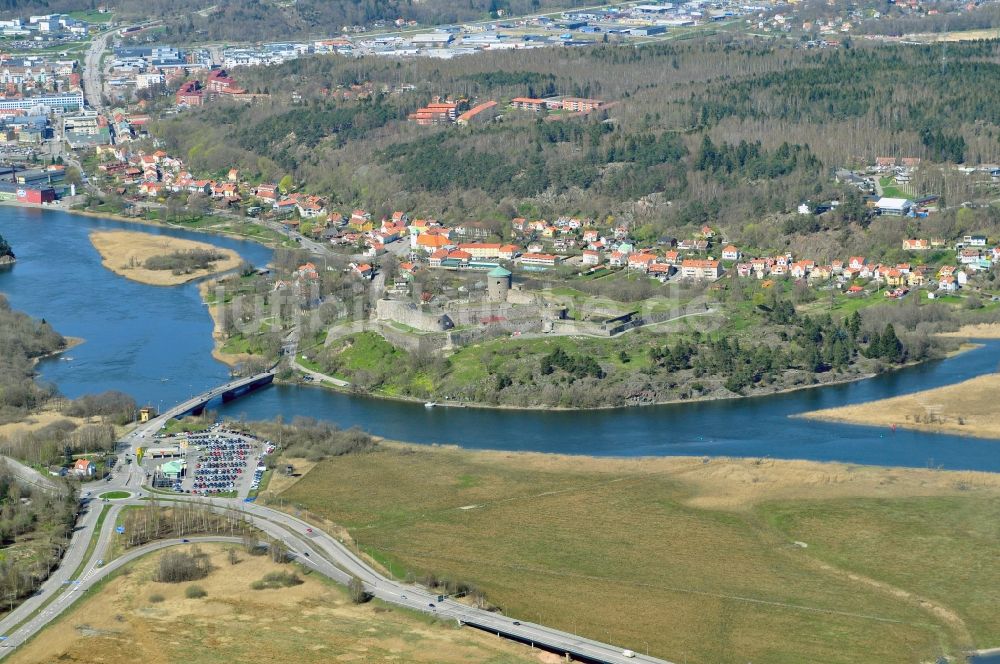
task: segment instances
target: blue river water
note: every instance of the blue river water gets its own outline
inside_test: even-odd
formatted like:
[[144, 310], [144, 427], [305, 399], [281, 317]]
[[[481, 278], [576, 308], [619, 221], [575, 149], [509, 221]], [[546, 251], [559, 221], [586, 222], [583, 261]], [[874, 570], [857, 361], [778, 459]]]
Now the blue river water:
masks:
[[[857, 382], [764, 397], [597, 411], [524, 411], [469, 408], [425, 408], [420, 404], [359, 397], [306, 386], [274, 386], [225, 405], [217, 404], [222, 414], [253, 419], [302, 415], [331, 420], [344, 427], [357, 426], [378, 435], [414, 442], [456, 444], [464, 447], [620, 456], [705, 455], [788, 458], [884, 465], [1000, 471], [1000, 441], [811, 421], [790, 416], [816, 409], [868, 401], [945, 385], [997, 370], [1000, 342], [988, 341], [981, 348], [947, 359]], [[166, 288], [137, 284], [105, 270], [87, 236], [94, 228], [139, 230], [209, 242], [236, 250], [257, 266], [268, 262], [271, 251], [254, 243], [158, 227], [139, 228], [126, 223], [30, 209], [0, 208], [0, 230], [18, 254], [18, 265], [0, 274], [0, 287], [14, 307], [47, 320], [64, 335], [84, 338], [86, 342], [65, 354], [73, 359], [52, 359], [39, 364], [43, 380], [54, 382], [67, 397], [115, 388], [132, 394], [139, 401], [165, 407], [226, 380], [228, 368], [212, 359], [212, 323], [194, 284]]]

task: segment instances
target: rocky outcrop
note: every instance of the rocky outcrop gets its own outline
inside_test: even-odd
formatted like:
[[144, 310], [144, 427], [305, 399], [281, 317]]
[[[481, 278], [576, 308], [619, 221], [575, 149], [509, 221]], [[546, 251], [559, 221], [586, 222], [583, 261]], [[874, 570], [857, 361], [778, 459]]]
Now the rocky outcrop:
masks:
[[16, 261], [15, 257], [12, 253], [5, 255], [0, 255], [0, 268], [5, 268], [13, 265]]

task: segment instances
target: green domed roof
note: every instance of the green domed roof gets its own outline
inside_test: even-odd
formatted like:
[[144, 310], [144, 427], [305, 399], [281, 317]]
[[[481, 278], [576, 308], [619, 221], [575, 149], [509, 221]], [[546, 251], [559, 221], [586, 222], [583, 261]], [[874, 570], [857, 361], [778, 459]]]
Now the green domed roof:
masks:
[[511, 276], [511, 272], [499, 266], [497, 266], [488, 272], [487, 276], [496, 278], [507, 277]]

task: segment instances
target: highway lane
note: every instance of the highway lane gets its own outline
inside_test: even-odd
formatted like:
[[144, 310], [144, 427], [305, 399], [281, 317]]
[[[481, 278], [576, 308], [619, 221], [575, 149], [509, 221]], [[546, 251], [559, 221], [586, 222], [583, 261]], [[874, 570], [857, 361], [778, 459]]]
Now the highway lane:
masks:
[[[239, 511], [259, 530], [285, 545], [297, 562], [342, 584], [347, 584], [352, 577], [358, 577], [372, 596], [397, 605], [519, 639], [527, 643], [604, 662], [623, 664], [630, 662], [663, 663], [662, 660], [639, 655], [625, 656], [622, 649], [533, 623], [474, 608], [451, 599], [437, 600], [437, 594], [419, 586], [400, 583], [379, 574], [345, 546], [327, 533], [291, 515], [253, 503], [239, 503], [229, 499], [200, 498], [184, 496], [174, 501], [207, 505], [219, 511]], [[67, 584], [70, 566], [69, 554], [59, 574], [53, 575], [35, 605], [19, 609], [18, 617], [9, 617], [11, 625], [23, 620], [52, 592], [63, 591], [52, 603], [11, 634], [0, 651], [0, 658], [12, 648], [24, 643], [65, 610], [82, 594], [112, 571], [141, 555], [183, 541], [175, 538], [140, 547], [103, 566], [97, 563], [106, 559], [118, 512], [125, 505], [143, 505], [149, 502], [134, 498], [116, 502], [106, 518], [96, 548], [76, 583]], [[190, 537], [190, 541], [217, 541], [210, 537]], [[84, 543], [74, 560], [81, 558], [86, 547]], [[235, 538], [222, 538], [218, 541], [243, 541]], [[109, 489], [121, 487], [118, 482]]]
[[109, 40], [117, 31], [113, 30], [94, 36], [84, 58], [83, 85], [86, 101], [91, 108], [99, 111], [103, 109], [103, 87], [101, 65], [101, 59]]
[[[0, 621], [0, 635], [8, 635], [12, 628], [26, 619], [72, 580], [73, 573], [83, 562], [103, 506], [98, 500], [90, 504], [86, 512], [78, 520], [69, 545], [59, 566], [54, 570], [36, 593], [22, 602], [16, 609]], [[110, 513], [106, 519], [112, 518]]]
[[[157, 496], [164, 502], [181, 502], [207, 505], [218, 511], [239, 511], [257, 529], [287, 546], [298, 562], [345, 585], [353, 577], [359, 578], [371, 595], [387, 602], [496, 633], [551, 650], [610, 664], [641, 662], [648, 664], [669, 664], [662, 660], [537, 624], [473, 607], [448, 598], [437, 601], [438, 595], [425, 588], [385, 577], [331, 535], [297, 517], [253, 502], [247, 503], [228, 498], [216, 498], [179, 494], [175, 496]], [[96, 501], [80, 522], [61, 565], [44, 585], [38, 596], [31, 598], [0, 624], [0, 633], [8, 636], [7, 645], [15, 646], [30, 638], [70, 605], [75, 596], [91, 587], [113, 569], [153, 548], [141, 547], [104, 567], [96, 563], [104, 558], [114, 532], [115, 518], [122, 506], [149, 504], [139, 499], [148, 494], [143, 485], [147, 476], [138, 464], [126, 462], [124, 458], [149, 441], [168, 419], [229, 390], [267, 375], [260, 374], [251, 378], [232, 381], [201, 394], [138, 426], [123, 438], [119, 447], [121, 461], [108, 481], [91, 484], [94, 494], [118, 489], [132, 492], [131, 499], [117, 501], [106, 519], [96, 547], [86, 564], [78, 584], [73, 584], [42, 611], [11, 634], [5, 633], [38, 608], [52, 594], [60, 591], [83, 560], [100, 511]], [[180, 542], [175, 539], [156, 543], [159, 548]]]

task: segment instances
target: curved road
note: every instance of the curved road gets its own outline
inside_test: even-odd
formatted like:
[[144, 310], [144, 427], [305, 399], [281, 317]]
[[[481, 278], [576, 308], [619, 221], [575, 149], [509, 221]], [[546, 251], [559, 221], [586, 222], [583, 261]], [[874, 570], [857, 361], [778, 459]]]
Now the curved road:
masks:
[[[208, 505], [215, 511], [239, 511], [256, 528], [286, 545], [297, 562], [344, 585], [353, 577], [361, 579], [370, 594], [384, 601], [491, 632], [580, 659], [615, 664], [642, 662], [649, 664], [669, 664], [662, 660], [544, 626], [472, 607], [451, 599], [437, 600], [437, 594], [417, 585], [403, 583], [383, 576], [331, 535], [291, 515], [254, 503], [246, 503], [231, 499], [179, 495], [158, 500]], [[81, 518], [62, 562], [38, 592], [0, 622], [0, 632], [5, 638], [0, 644], [0, 658], [32, 637], [72, 604], [75, 598], [112, 572], [143, 554], [183, 542], [176, 538], [140, 546], [104, 566], [120, 509], [126, 505], [149, 505], [141, 498], [147, 494], [142, 486], [146, 474], [137, 464], [124, 462], [146, 438], [159, 430], [170, 416], [190, 410], [192, 404], [218, 395], [249, 379], [232, 382], [198, 396], [137, 427], [121, 441], [119, 452], [122, 461], [108, 481], [91, 484], [93, 495], [81, 499], [91, 503]], [[115, 490], [129, 491], [132, 495], [129, 499], [101, 503], [96, 497], [101, 493]], [[234, 538], [193, 536], [190, 541], [243, 541]], [[97, 521], [105, 507], [109, 509], [98, 532]], [[97, 541], [88, 558], [87, 552], [94, 537]], [[79, 578], [71, 578], [79, 568]]]

